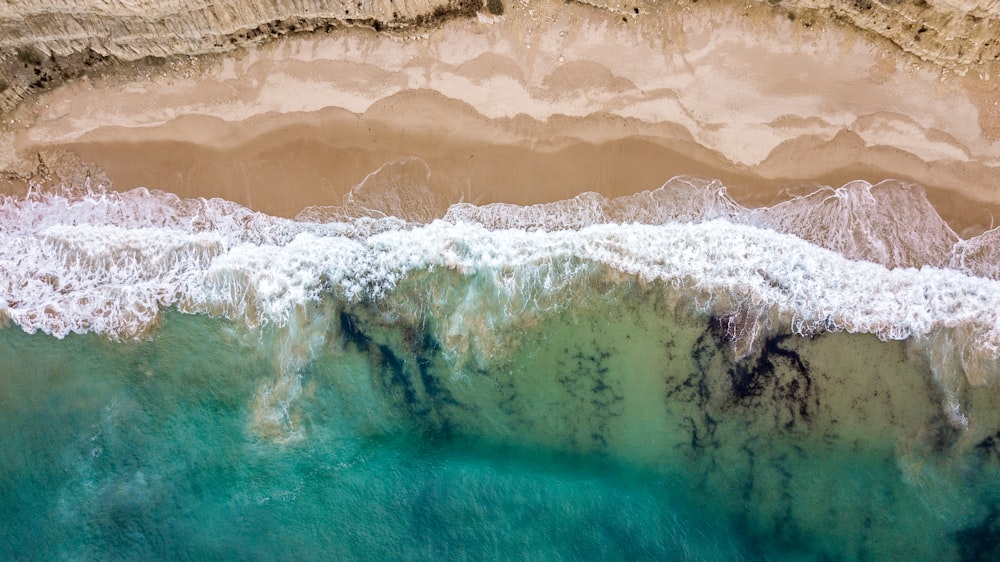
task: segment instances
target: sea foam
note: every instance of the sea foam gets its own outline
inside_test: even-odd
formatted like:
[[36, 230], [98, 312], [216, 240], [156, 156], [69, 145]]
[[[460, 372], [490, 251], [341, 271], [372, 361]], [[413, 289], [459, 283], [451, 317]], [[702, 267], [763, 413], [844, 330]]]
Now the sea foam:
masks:
[[[612, 200], [591, 193], [557, 203], [532, 206], [452, 204], [442, 218], [419, 223], [364, 209], [330, 222], [275, 218], [220, 199], [184, 199], [143, 188], [125, 192], [94, 190], [31, 193], [23, 198], [5, 198], [0, 205], [0, 312], [27, 332], [41, 331], [58, 337], [89, 331], [117, 339], [150, 335], [165, 308], [222, 316], [254, 326], [286, 323], [298, 308], [324, 298], [376, 302], [389, 298], [399, 283], [411, 275], [430, 275], [419, 310], [395, 312], [437, 317], [443, 341], [480, 348], [522, 315], [559, 307], [578, 277], [590, 277], [663, 286], [677, 300], [703, 313], [730, 319], [734, 350], [750, 355], [765, 335], [786, 332], [808, 335], [831, 330], [874, 334], [882, 339], [956, 342], [962, 371], [973, 385], [993, 382], [1000, 348], [1000, 288], [994, 259], [996, 230], [971, 240], [960, 240], [934, 212], [917, 187], [890, 181], [875, 186], [859, 181], [762, 209], [747, 209], [730, 200], [720, 182], [677, 177], [659, 189]], [[457, 284], [446, 298], [436, 296], [434, 272], [447, 272], [437, 283]], [[464, 315], [487, 315], [491, 321], [476, 324]], [[472, 310], [470, 302], [496, 311]]]

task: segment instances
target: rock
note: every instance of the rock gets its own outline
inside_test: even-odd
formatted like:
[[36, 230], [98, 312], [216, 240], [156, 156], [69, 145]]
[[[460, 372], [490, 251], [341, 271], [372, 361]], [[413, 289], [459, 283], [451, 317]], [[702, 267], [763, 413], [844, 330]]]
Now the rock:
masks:
[[[486, 9], [483, 0], [237, 0], [229, 2], [207, 2], [200, 0], [32, 0], [7, 1], [0, 5], [0, 115], [10, 110], [26, 97], [115, 61], [132, 61], [150, 57], [187, 56], [226, 51], [291, 33], [325, 31], [348, 26], [365, 26], [380, 30], [406, 30], [433, 25], [448, 17], [469, 17]], [[771, 6], [787, 13], [789, 18], [809, 28], [818, 20], [834, 20], [882, 37], [906, 52], [962, 75], [981, 66], [986, 75], [1000, 60], [1000, 0], [769, 0], [746, 5], [747, 9]], [[643, 0], [631, 5], [609, 0], [579, 0], [587, 4], [629, 18], [653, 18], [667, 10], [676, 10], [678, 6]]]
[[378, 30], [428, 26], [450, 17], [473, 16], [482, 6], [482, 0], [251, 0], [239, 0], [235, 2], [206, 2], [199, 0], [66, 0], [56, 3], [45, 0], [21, 0], [0, 4], [0, 112], [8, 111], [26, 96], [87, 72], [91, 67], [112, 61], [132, 61], [150, 57], [167, 57], [228, 51], [243, 45], [299, 32], [327, 31], [346, 26], [365, 26]]

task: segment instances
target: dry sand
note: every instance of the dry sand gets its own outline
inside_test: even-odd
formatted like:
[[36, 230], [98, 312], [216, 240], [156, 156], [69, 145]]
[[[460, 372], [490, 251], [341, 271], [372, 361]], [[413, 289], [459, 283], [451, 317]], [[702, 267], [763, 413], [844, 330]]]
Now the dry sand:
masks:
[[969, 73], [962, 77], [902, 53], [884, 41], [832, 22], [791, 20], [771, 7], [690, 6], [673, 12], [622, 16], [575, 4], [537, 2], [510, 5], [504, 17], [452, 22], [418, 35], [380, 34], [362, 28], [295, 36], [242, 50], [156, 66], [140, 65], [63, 85], [20, 106], [0, 130], [0, 170], [5, 170], [4, 190], [18, 193], [28, 180], [78, 183], [86, 173], [120, 190], [142, 185], [188, 196], [223, 197], [269, 213], [292, 216], [307, 205], [337, 205], [352, 187], [386, 162], [415, 155], [430, 165], [432, 187], [452, 200], [525, 204], [563, 199], [588, 190], [615, 196], [657, 187], [676, 174], [721, 178], [737, 199], [757, 206], [818, 183], [837, 186], [851, 180], [905, 179], [925, 186], [933, 203], [956, 230], [983, 230], [1000, 207], [1000, 133], [995, 82]]

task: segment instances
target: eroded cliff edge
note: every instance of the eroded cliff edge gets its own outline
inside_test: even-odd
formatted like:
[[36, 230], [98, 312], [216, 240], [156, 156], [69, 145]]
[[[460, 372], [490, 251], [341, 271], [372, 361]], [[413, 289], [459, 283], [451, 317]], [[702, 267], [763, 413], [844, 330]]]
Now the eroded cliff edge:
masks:
[[[473, 17], [479, 12], [503, 12], [500, 0], [376, 0], [238, 0], [223, 2], [204, 0], [4, 0], [0, 5], [0, 112], [8, 111], [25, 97], [118, 61], [220, 52], [292, 33], [333, 30], [341, 27], [364, 26], [378, 30], [413, 31], [453, 17]], [[910, 54], [963, 74], [971, 70], [988, 75], [1000, 59], [1000, 0], [769, 0], [746, 5], [769, 5], [808, 26], [818, 19], [832, 19], [878, 35]], [[626, 24], [631, 18], [655, 16], [659, 12], [678, 10], [699, 0], [681, 0], [621, 2], [614, 0], [581, 0], [586, 3], [621, 15]]]
[[0, 5], [0, 112], [8, 111], [25, 97], [118, 61], [133, 61], [145, 58], [216, 53], [290, 34], [318, 31], [329, 32], [342, 27], [364, 26], [379, 30], [390, 28], [400, 30], [417, 29], [456, 17], [470, 17], [486, 7], [481, 0], [244, 0], [220, 2], [205, 0], [4, 0]]

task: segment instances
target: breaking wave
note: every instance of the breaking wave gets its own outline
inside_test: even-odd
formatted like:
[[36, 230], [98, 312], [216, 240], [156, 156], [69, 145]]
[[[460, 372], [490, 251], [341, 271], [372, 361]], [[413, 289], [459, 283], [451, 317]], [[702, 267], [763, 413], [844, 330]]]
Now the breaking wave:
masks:
[[[344, 207], [307, 209], [295, 220], [271, 217], [220, 199], [186, 199], [142, 188], [124, 192], [89, 189], [31, 193], [0, 201], [0, 315], [29, 332], [41, 331], [61, 338], [72, 332], [94, 332], [113, 338], [141, 338], [155, 328], [165, 308], [224, 317], [251, 325], [288, 324], [302, 306], [322, 300], [392, 302], [392, 314], [433, 317], [441, 342], [447, 342], [456, 361], [483, 360], [503, 351], [502, 333], [563, 305], [561, 294], [596, 282], [661, 287], [677, 305], [726, 320], [736, 356], [750, 356], [768, 335], [782, 333], [810, 335], [825, 331], [869, 333], [887, 340], [911, 339], [949, 361], [935, 371], [948, 380], [963, 375], [973, 386], [994, 382], [1000, 347], [1000, 272], [996, 229], [962, 241], [935, 212], [917, 186], [890, 180], [874, 185], [858, 181], [765, 208], [748, 209], [731, 200], [721, 182], [678, 176], [658, 189], [611, 200], [590, 192], [568, 200], [535, 206], [452, 204], [436, 214], [428, 205], [409, 215], [399, 209], [413, 202], [419, 182], [407, 186], [407, 197], [386, 195], [397, 184], [376, 173], [350, 195]], [[411, 179], [422, 163], [409, 160], [386, 168], [390, 173]], [[414, 277], [425, 279], [419, 296], [410, 287], [405, 299], [393, 293], [401, 282]]]

